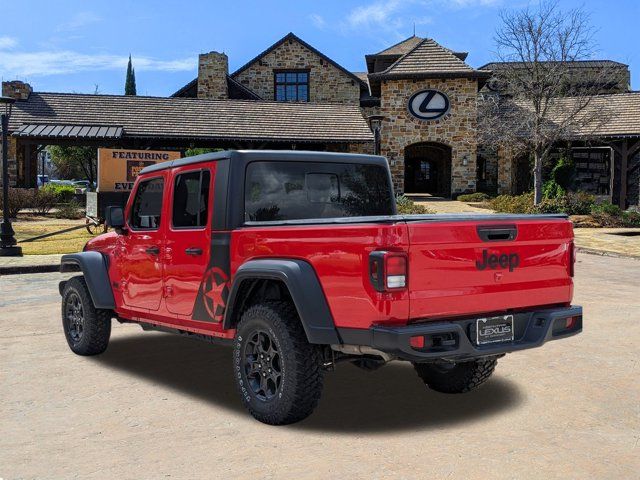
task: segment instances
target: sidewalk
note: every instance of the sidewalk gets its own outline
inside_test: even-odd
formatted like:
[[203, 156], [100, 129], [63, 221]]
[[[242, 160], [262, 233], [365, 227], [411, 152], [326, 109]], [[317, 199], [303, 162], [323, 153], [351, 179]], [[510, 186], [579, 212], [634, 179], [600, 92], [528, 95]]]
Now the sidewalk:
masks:
[[0, 257], [0, 276], [4, 275], [28, 273], [38, 273], [59, 271], [60, 265], [61, 254], [54, 254], [52, 255], [26, 255], [22, 257]]
[[636, 258], [640, 260], [640, 228], [575, 228], [574, 231], [576, 245], [578, 249], [588, 253], [594, 253], [604, 255], [611, 255]]

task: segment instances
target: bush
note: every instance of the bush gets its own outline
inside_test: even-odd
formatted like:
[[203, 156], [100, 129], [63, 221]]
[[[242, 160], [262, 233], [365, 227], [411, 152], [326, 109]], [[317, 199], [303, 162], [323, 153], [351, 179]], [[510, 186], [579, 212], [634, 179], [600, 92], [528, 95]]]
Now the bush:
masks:
[[36, 213], [40, 215], [44, 215], [48, 214], [53, 207], [58, 203], [58, 198], [55, 192], [50, 189], [42, 188], [34, 192], [33, 201], [33, 207]]
[[595, 203], [595, 196], [580, 192], [578, 193], [568, 193], [562, 196], [554, 198], [546, 198], [537, 206], [533, 206], [533, 193], [528, 193], [518, 196], [502, 195], [489, 201], [489, 206], [494, 210], [499, 213], [529, 214], [542, 213], [552, 214], [559, 213], [570, 215], [588, 215], [591, 211]]
[[589, 215], [595, 203], [595, 196], [582, 192], [577, 193], [570, 193], [554, 198], [546, 198], [538, 205], [533, 208], [532, 213], [563, 213], [569, 215]]
[[431, 214], [436, 213], [431, 210], [421, 205], [417, 204], [407, 197], [402, 195], [396, 197], [396, 201], [397, 211], [398, 214]]
[[66, 203], [70, 202], [73, 198], [75, 194], [75, 187], [69, 185], [65, 185], [53, 184], [49, 183], [40, 189], [42, 191], [52, 192], [56, 196], [57, 200], [56, 203]]
[[543, 197], [546, 199], [555, 199], [566, 195], [566, 190], [561, 186], [553, 180], [549, 180], [543, 184]]
[[534, 196], [532, 192], [519, 195], [520, 196], [501, 195], [490, 200], [489, 203], [490, 208], [499, 213], [504, 213], [525, 214], [534, 212], [533, 201]]
[[58, 209], [54, 215], [56, 218], [63, 219], [78, 219], [84, 216], [81, 206], [75, 199], [69, 202], [59, 205]]
[[458, 201], [465, 202], [483, 202], [487, 201], [491, 198], [488, 194], [481, 192], [476, 192], [474, 193], [458, 195], [457, 199]]
[[[19, 188], [9, 188], [9, 194], [8, 199], [9, 201], [8, 214], [10, 218], [16, 218], [20, 211], [33, 206], [33, 193], [31, 190]], [[0, 211], [4, 208], [2, 195], [0, 193]]]
[[623, 211], [620, 207], [607, 202], [593, 206], [591, 213], [594, 220], [597, 224], [603, 227], [640, 227], [640, 212], [631, 210], [627, 211]]

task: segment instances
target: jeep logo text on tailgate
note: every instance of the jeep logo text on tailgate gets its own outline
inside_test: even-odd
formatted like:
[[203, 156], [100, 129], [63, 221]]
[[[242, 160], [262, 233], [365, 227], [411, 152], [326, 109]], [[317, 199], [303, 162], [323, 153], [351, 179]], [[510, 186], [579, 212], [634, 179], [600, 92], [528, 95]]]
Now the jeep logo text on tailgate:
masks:
[[486, 249], [483, 252], [482, 260], [476, 261], [476, 267], [479, 271], [488, 268], [492, 269], [501, 268], [503, 269], [508, 268], [510, 272], [517, 268], [520, 262], [519, 254], [514, 253], [508, 254], [504, 253], [500, 255], [494, 254], [490, 255]]

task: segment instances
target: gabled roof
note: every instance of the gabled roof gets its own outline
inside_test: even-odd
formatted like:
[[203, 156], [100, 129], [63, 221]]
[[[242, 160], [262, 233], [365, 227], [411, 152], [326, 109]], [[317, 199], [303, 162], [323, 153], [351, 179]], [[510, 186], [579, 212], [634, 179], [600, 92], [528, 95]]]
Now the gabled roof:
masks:
[[446, 76], [460, 76], [484, 78], [489, 76], [489, 72], [476, 70], [469, 66], [450, 50], [440, 45], [432, 39], [424, 39], [385, 70], [378, 73], [370, 74], [370, 77], [389, 78], [424, 78]]
[[373, 135], [358, 106], [352, 105], [240, 100], [213, 100], [192, 98], [78, 94], [32, 92], [29, 99], [15, 102], [10, 120], [10, 131], [31, 138], [38, 138], [39, 134], [47, 135], [53, 132], [63, 134], [77, 126], [93, 128], [98, 134], [102, 132], [127, 138], [140, 138], [216, 140], [311, 142], [373, 142]]
[[293, 41], [298, 43], [341, 71], [351, 78], [359, 84], [364, 85], [364, 82], [350, 71], [346, 69], [330, 58], [304, 41], [291, 32], [262, 52], [231, 74], [230, 77], [235, 77], [242, 72], [251, 66], [251, 65], [283, 44], [288, 41]]

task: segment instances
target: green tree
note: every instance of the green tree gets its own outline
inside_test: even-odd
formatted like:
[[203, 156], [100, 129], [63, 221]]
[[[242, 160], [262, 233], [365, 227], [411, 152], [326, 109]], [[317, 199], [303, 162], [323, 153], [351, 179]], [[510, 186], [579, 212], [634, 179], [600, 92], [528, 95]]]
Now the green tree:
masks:
[[69, 179], [86, 179], [93, 183], [96, 179], [97, 175], [97, 148], [93, 147], [63, 146], [52, 146], [48, 148], [53, 162], [60, 178]]
[[135, 75], [135, 71], [132, 65], [132, 60], [130, 54], [127, 69], [125, 85], [125, 95], [129, 95], [133, 96], [137, 95]]

